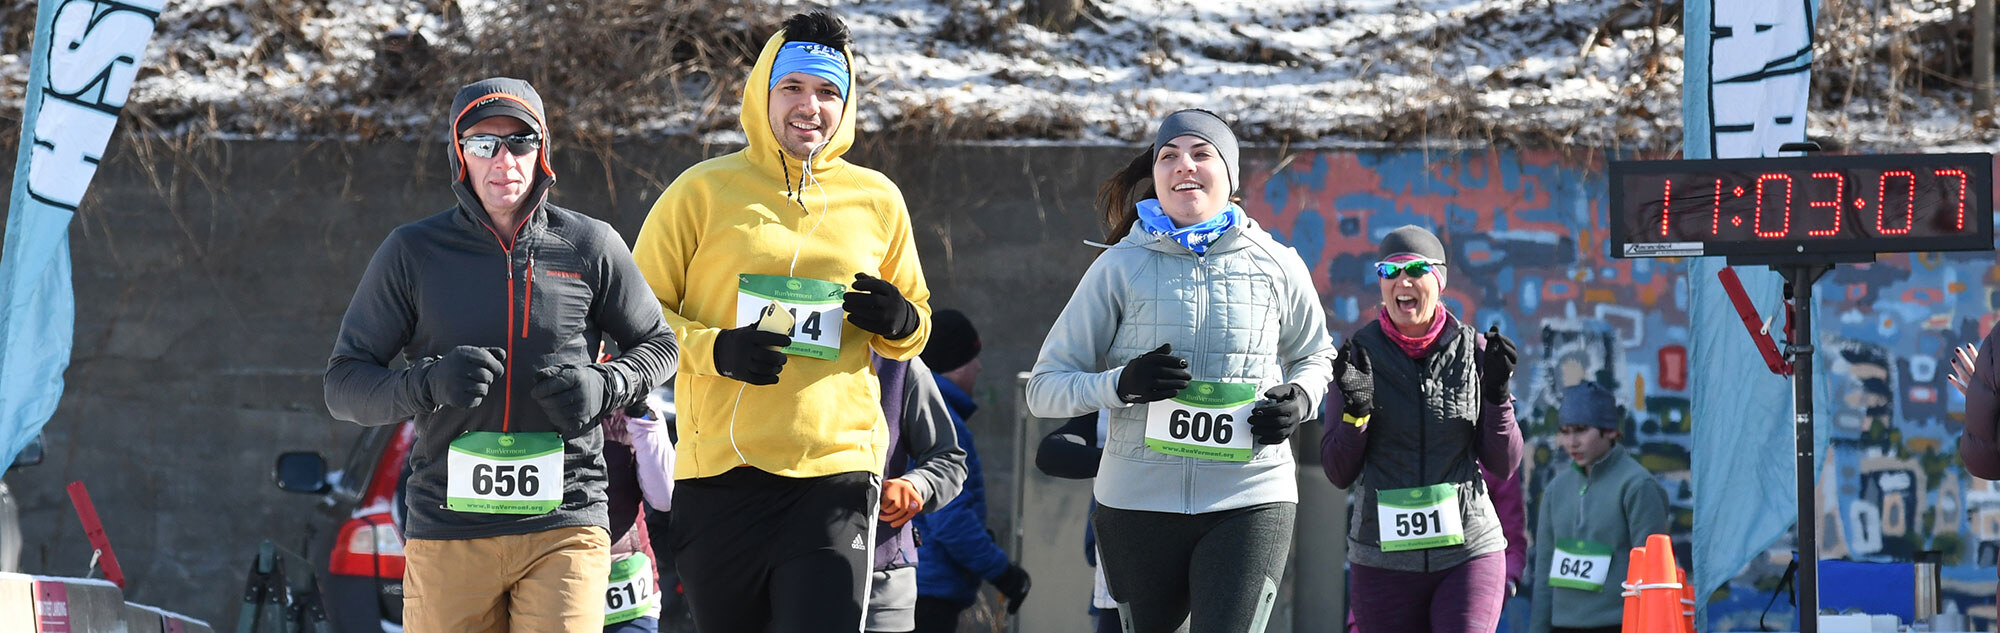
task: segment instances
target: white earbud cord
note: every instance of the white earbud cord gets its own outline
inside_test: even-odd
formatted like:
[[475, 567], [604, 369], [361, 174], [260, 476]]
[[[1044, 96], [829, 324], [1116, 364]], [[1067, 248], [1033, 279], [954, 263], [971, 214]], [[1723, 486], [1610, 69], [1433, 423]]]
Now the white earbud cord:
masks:
[[[812, 158], [826, 145], [822, 143], [810, 147], [808, 156], [802, 160], [802, 177], [799, 193], [802, 200], [804, 191], [806, 178], [810, 178], [815, 188], [819, 190], [821, 196], [822, 210], [811, 229], [799, 241], [795, 248], [795, 252], [788, 267], [787, 276], [793, 276], [804, 244], [808, 242], [815, 233], [827, 214], [827, 197], [811, 167]], [[731, 445], [742, 463], [747, 465], [748, 461], [737, 443], [735, 432], [736, 416], [740, 406], [741, 397], [748, 384], [739, 384], [739, 390], [732, 405], [732, 411], [728, 429]]]

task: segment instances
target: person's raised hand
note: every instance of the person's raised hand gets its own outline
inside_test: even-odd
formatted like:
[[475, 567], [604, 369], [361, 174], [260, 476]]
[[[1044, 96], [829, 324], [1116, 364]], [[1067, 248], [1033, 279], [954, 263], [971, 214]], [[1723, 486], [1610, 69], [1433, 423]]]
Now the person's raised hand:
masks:
[[1948, 378], [1948, 382], [1964, 395], [1970, 382], [1979, 353], [1977, 347], [1972, 344], [1966, 344], [1955, 348], [1951, 361], [1951, 372]]
[[1518, 358], [1518, 350], [1512, 341], [1500, 333], [1495, 324], [1486, 335], [1486, 343], [1480, 362], [1482, 392], [1487, 403], [1496, 405], [1505, 403], [1510, 396], [1510, 383]]
[[1338, 358], [1334, 365], [1335, 381], [1345, 400], [1342, 411], [1347, 417], [1364, 418], [1372, 415], [1374, 388], [1371, 361], [1366, 351], [1351, 339], [1341, 346]]

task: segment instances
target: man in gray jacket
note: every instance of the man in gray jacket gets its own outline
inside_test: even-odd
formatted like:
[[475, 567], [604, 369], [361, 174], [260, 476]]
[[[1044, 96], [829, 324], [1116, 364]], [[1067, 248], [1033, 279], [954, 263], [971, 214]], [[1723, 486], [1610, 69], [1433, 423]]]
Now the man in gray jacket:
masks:
[[[325, 375], [325, 397], [333, 417], [370, 426], [416, 418], [417, 437], [409, 458], [404, 625], [411, 631], [600, 631], [610, 568], [605, 464], [599, 416], [635, 402], [670, 377], [677, 364], [677, 343], [624, 242], [608, 224], [546, 202], [555, 178], [546, 148], [550, 133], [538, 94], [525, 81], [494, 77], [461, 88], [448, 114], [455, 207], [395, 229], [373, 256], [348, 307]], [[593, 353], [607, 340], [624, 353], [611, 362], [593, 363]]]
[[1536, 532], [1530, 628], [1532, 633], [1618, 632], [1623, 614], [1622, 586], [1631, 548], [1645, 544], [1648, 535], [1668, 532], [1667, 493], [1648, 471], [1618, 445], [1621, 414], [1612, 394], [1593, 382], [1565, 388], [1558, 412], [1560, 444], [1573, 461], [1554, 477], [1541, 496]]

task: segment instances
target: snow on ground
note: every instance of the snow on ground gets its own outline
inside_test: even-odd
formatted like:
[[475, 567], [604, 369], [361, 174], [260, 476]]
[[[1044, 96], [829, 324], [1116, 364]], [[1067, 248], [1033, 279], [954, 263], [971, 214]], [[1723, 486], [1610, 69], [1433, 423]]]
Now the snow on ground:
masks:
[[[1104, 0], [1074, 33], [1049, 32], [1019, 21], [1019, 0], [833, 0], [857, 37], [864, 130], [922, 130], [951, 140], [1122, 143], [1140, 140], [1160, 114], [1183, 107], [1210, 108], [1236, 121], [1241, 135], [1264, 142], [1334, 146], [1423, 143], [1472, 143], [1673, 151], [1680, 140], [1681, 42], [1677, 15], [1655, 16], [1655, 4], [1613, 0]], [[447, 94], [381, 97], [385, 42], [414, 32], [439, 52], [478, 63], [517, 31], [529, 9], [509, 0], [337, 1], [302, 3], [174, 0], [163, 16], [134, 93], [135, 108], [161, 121], [154, 133], [263, 138], [370, 138], [431, 135]], [[1871, 149], [1988, 146], [1997, 137], [1970, 127], [1963, 90], [1915, 90], [1881, 99], [1872, 93], [1910, 82], [1872, 68], [1848, 68], [1862, 96], [1814, 111], [1812, 134]], [[735, 130], [736, 79], [712, 85], [696, 72], [656, 89], [657, 101], [607, 95], [604, 100], [630, 103], [610, 115], [570, 123], [609, 136], [699, 135], [726, 140]], [[1867, 19], [1893, 33], [1954, 20], [1948, 0], [1919, 0]], [[17, 118], [25, 79], [25, 51], [0, 51], [0, 118]], [[1893, 35], [1847, 35], [1842, 43], [1864, 51]], [[651, 91], [650, 78], [610, 78], [604, 83]], [[763, 0], [737, 0], [770, 9], [772, 22], [785, 10]], [[659, 10], [698, 10], [702, 3], [682, 1]]]

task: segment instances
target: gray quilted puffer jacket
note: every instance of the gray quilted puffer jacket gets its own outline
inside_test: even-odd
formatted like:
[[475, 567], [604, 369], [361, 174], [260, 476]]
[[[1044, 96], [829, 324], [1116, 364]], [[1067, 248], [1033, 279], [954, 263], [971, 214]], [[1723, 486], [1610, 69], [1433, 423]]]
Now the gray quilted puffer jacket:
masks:
[[1047, 336], [1027, 387], [1028, 407], [1038, 417], [1061, 419], [1107, 409], [1113, 414], [1094, 491], [1099, 502], [1119, 509], [1193, 514], [1220, 511], [1273, 502], [1298, 501], [1291, 445], [1257, 445], [1249, 462], [1230, 462], [1162, 454], [1146, 447], [1145, 437], [1147, 405], [1127, 405], [1116, 394], [1116, 384], [1128, 360], [1170, 343], [1173, 355], [1187, 360], [1195, 381], [1256, 382], [1259, 392], [1289, 381], [1309, 393], [1311, 410], [1317, 413], [1329, 383], [1334, 352], [1319, 296], [1302, 259], [1247, 218], [1211, 244], [1202, 257], [1176, 242], [1151, 235], [1137, 227], [1093, 262]]

